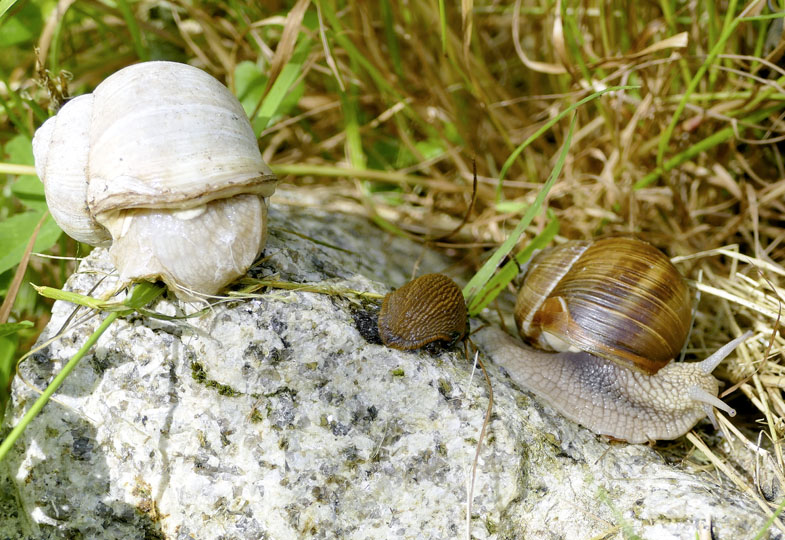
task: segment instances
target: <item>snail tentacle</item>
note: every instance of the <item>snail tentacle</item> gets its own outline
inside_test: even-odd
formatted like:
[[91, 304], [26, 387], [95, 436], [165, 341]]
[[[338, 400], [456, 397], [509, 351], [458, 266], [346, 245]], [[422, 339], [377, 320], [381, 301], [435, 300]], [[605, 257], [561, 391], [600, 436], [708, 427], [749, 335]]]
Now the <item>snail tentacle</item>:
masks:
[[711, 374], [718, 365], [734, 350], [743, 342], [747, 339], [752, 336], [752, 332], [748, 330], [744, 334], [722, 346], [715, 352], [704, 360], [696, 364], [704, 373]]
[[688, 390], [688, 394], [691, 399], [702, 404], [702, 408], [706, 413], [716, 430], [718, 426], [717, 420], [713, 410], [714, 406], [718, 409], [722, 410], [732, 417], [736, 416], [736, 411], [716, 396], [712, 395], [702, 388], [697, 386], [693, 386]]

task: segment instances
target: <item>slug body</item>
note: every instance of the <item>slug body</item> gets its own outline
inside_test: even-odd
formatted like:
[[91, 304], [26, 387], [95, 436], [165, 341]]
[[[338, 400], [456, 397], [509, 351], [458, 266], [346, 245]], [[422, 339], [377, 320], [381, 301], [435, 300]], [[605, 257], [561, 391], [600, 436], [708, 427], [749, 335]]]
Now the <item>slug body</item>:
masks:
[[266, 238], [267, 199], [274, 191], [277, 179], [262, 159], [253, 130], [240, 103], [225, 86], [204, 71], [188, 65], [170, 62], [146, 62], [124, 68], [104, 80], [92, 93], [73, 98], [36, 131], [33, 143], [36, 170], [45, 187], [46, 200], [52, 215], [65, 232], [79, 241], [108, 248], [123, 281], [162, 279], [182, 298], [214, 293], [229, 282], [245, 273], [262, 249]]
[[454, 342], [464, 337], [467, 327], [467, 311], [461, 290], [453, 280], [442, 274], [427, 274], [407, 283], [395, 291], [385, 296], [378, 319], [379, 334], [382, 341], [386, 346], [403, 350], [417, 349], [436, 341]]
[[698, 363], [671, 362], [685, 343], [691, 321], [690, 297], [686, 283], [664, 254], [647, 243], [632, 238], [610, 238], [591, 242], [571, 242], [542, 252], [532, 262], [516, 300], [515, 318], [521, 337], [539, 350], [528, 347], [498, 330], [485, 329], [475, 337], [496, 363], [504, 367], [518, 384], [537, 394], [565, 416], [597, 433], [634, 443], [678, 438], [707, 416], [716, 424], [712, 406], [732, 415], [736, 412], [717, 398], [719, 383], [711, 374], [720, 361], [750, 335], [744, 335], [724, 346], [708, 359]]
[[691, 363], [670, 363], [653, 375], [648, 375], [586, 352], [569, 352], [555, 353], [536, 350], [527, 346], [498, 329], [488, 327], [477, 332], [472, 338], [498, 365], [504, 368], [518, 385], [534, 393], [567, 418], [588, 428], [596, 433], [633, 443], [675, 439], [689, 431], [698, 421], [707, 416], [716, 423], [712, 407], [716, 407], [733, 416], [736, 412], [717, 397], [719, 384], [710, 372], [742, 342], [750, 336], [749, 332], [728, 343], [703, 362]]

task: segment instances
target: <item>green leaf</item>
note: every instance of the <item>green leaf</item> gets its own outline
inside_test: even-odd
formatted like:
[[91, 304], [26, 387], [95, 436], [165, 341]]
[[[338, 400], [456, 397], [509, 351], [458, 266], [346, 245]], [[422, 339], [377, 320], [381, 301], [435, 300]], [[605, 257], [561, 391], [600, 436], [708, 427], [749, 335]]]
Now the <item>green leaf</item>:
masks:
[[17, 18], [11, 18], [3, 25], [2, 32], [0, 32], [0, 47], [10, 47], [31, 40], [34, 36], [33, 32], [29, 29]]
[[34, 2], [26, 2], [20, 9], [15, 12], [13, 17], [3, 18], [3, 16], [16, 2], [16, 0], [0, 0], [0, 48], [5, 48], [24, 43], [33, 41], [40, 33], [43, 27], [43, 19], [38, 5]]
[[[38, 211], [31, 211], [11, 216], [0, 224], [0, 272], [4, 272], [18, 264], [21, 260], [31, 235], [44, 212]], [[45, 251], [55, 244], [62, 232], [50, 215], [45, 221], [40, 230], [34, 246], [34, 251]]]
[[[20, 175], [11, 187], [12, 192], [26, 207], [43, 212], [47, 208], [45, 200], [44, 189], [42, 182], [34, 175]], [[19, 165], [34, 165], [34, 160], [31, 139], [24, 135], [17, 135], [8, 142], [5, 147], [5, 152], [9, 162]]]
[[15, 357], [18, 341], [16, 335], [7, 335], [0, 337], [0, 423], [3, 419], [6, 405], [10, 397], [10, 387], [15, 371], [16, 364]]
[[18, 178], [13, 184], [11, 188], [12, 192], [27, 208], [41, 212], [47, 209], [46, 199], [45, 198], [43, 184], [36, 176], [24, 175]]
[[[34, 326], [31, 321], [23, 321], [18, 323], [8, 323], [0, 324], [0, 337], [4, 337], [18, 332], [20, 330]], [[0, 363], [0, 373], [2, 373], [2, 366]]]
[[236, 65], [234, 73], [234, 79], [235, 89], [238, 99], [242, 104], [247, 116], [252, 116], [257, 104], [261, 98], [267, 82], [267, 77], [255, 63], [250, 61], [243, 61]]
[[5, 147], [5, 151], [9, 159], [12, 163], [19, 164], [34, 165], [34, 160], [32, 148], [32, 142], [30, 138], [24, 135], [17, 135], [8, 141]]

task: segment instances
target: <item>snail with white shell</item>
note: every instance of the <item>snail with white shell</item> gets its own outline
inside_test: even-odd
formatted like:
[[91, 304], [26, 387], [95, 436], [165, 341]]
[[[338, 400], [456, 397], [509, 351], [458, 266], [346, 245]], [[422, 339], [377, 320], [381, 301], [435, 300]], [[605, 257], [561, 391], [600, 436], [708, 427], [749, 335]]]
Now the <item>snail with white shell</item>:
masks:
[[70, 100], [36, 132], [33, 142], [36, 171], [44, 183], [47, 203], [56, 222], [73, 238], [92, 245], [107, 246], [123, 282], [162, 279], [182, 299], [213, 294], [231, 281], [244, 274], [264, 247], [266, 235], [267, 198], [273, 194], [277, 179], [262, 159], [255, 136], [241, 105], [225, 86], [203, 71], [188, 65], [170, 62], [146, 62], [124, 68], [100, 83], [93, 92]]

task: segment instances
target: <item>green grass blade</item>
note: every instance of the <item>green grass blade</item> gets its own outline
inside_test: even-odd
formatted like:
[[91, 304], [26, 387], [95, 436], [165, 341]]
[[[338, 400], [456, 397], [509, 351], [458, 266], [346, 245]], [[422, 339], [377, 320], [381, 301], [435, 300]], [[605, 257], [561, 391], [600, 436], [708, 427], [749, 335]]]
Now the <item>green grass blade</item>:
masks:
[[70, 373], [78, 364], [81, 359], [119, 315], [116, 311], [108, 315], [96, 330], [79, 350], [61, 370], [9, 434], [0, 445], [0, 462], [3, 460], [13, 445], [29, 424], [43, 408], [54, 393]]
[[328, 2], [320, 1], [319, 5], [323, 13], [329, 24], [333, 29], [333, 36], [335, 40], [345, 51], [348, 56], [356, 61], [367, 72], [379, 89], [385, 91], [399, 100], [403, 99], [395, 89], [371, 62], [363, 55], [346, 35], [345, 30], [336, 14]]
[[110, 310], [114, 307], [123, 305], [119, 302], [110, 302], [97, 298], [73, 292], [51, 287], [32, 285], [37, 293], [46, 298], [63, 301], [92, 309], [105, 310]]
[[617, 86], [609, 87], [588, 96], [575, 103], [562, 111], [546, 123], [516, 148], [505, 162], [499, 175], [499, 179], [496, 190], [496, 198], [497, 202], [501, 202], [502, 189], [503, 181], [509, 169], [523, 150], [541, 135], [559, 121], [570, 112], [606, 93], [621, 90], [639, 89], [641, 87], [633, 85], [631, 86]]
[[397, 76], [401, 79], [405, 78], [399, 44], [395, 30], [395, 21], [390, 4], [390, 0], [382, 0], [380, 4], [382, 21], [383, 23], [385, 36], [393, 68]]
[[439, 0], [439, 10], [440, 30], [441, 38], [442, 54], [447, 55], [447, 28], [446, 15], [445, 0]]
[[2, 21], [3, 17], [8, 10], [18, 1], [16, 0], [0, 0], [0, 23], [2, 23]]
[[[564, 39], [570, 60], [573, 65], [578, 67], [578, 70], [585, 80], [602, 79], [607, 75], [601, 67], [594, 73], [590, 70], [586, 62], [587, 58], [581, 53], [585, 50], [582, 43], [583, 35], [576, 18], [576, 14], [575, 10], [567, 10], [565, 5], [562, 3], [562, 21], [564, 29]], [[599, 59], [595, 57], [588, 60], [595, 62]]]
[[551, 209], [548, 209], [548, 216], [550, 220], [544, 230], [511, 260], [498, 271], [478, 293], [468, 308], [470, 317], [480, 312], [497, 297], [506, 286], [518, 275], [520, 267], [529, 260], [536, 250], [542, 249], [547, 246], [558, 233], [561, 224]]
[[358, 92], [357, 86], [352, 84], [346, 93], [341, 93], [341, 98], [342, 108], [344, 115], [344, 128], [348, 150], [349, 158], [353, 168], [362, 170], [366, 168], [366, 162], [365, 153], [363, 149], [359, 123]]
[[407, 233], [403, 230], [398, 227], [393, 223], [385, 219], [376, 213], [371, 216], [371, 219], [379, 228], [397, 236], [411, 239], [411, 235]]
[[[2, 461], [29, 424], [43, 408], [55, 392], [73, 370], [111, 324], [121, 315], [120, 311], [109, 313], [107, 316], [74, 356], [70, 359], [8, 435], [0, 444], [0, 461]], [[125, 303], [129, 308], [136, 309], [145, 305], [151, 301], [165, 290], [163, 286], [145, 282], [137, 285]]]
[[6, 335], [0, 337], [0, 424], [4, 417], [6, 406], [10, 398], [11, 383], [15, 372], [16, 362], [16, 351], [18, 347], [18, 336], [14, 335]]
[[0, 109], [4, 110], [9, 119], [16, 129], [18, 133], [32, 138], [26, 120], [18, 113], [24, 110], [22, 100], [5, 78], [3, 81], [6, 87], [9, 99], [6, 99], [0, 94]]
[[27, 175], [36, 175], [35, 166], [22, 164], [15, 163], [0, 163], [0, 174]]
[[14, 334], [23, 329], [30, 328], [34, 326], [31, 321], [22, 321], [18, 323], [8, 323], [0, 324], [0, 337], [4, 337], [8, 335]]
[[767, 534], [780, 514], [785, 510], [785, 500], [784, 498], [777, 508], [769, 517], [762, 527], [755, 536], [753, 540], [761, 540], [765, 537], [769, 537]]
[[659, 169], [664, 167], [664, 155], [676, 126], [688, 101], [707, 71], [712, 65], [724, 48], [726, 43], [741, 22], [767, 20], [785, 17], [785, 13], [779, 13], [768, 15], [748, 17], [738, 17], [732, 20], [727, 19], [733, 12], [729, 10], [724, 26], [719, 38], [692, 79], [678, 104], [669, 124], [663, 132], [659, 140], [657, 158], [656, 162]]
[[[395, 87], [388, 79], [355, 45], [348, 36], [349, 33], [344, 27], [332, 7], [325, 1], [318, 1], [318, 5], [328, 24], [332, 29], [332, 37], [350, 59], [363, 69], [370, 77], [380, 93], [385, 94], [395, 101], [401, 103], [408, 116], [407, 118], [423, 129], [428, 138], [439, 138], [439, 133], [412, 108], [408, 101]], [[398, 115], [395, 120], [398, 121]]]
[[164, 286], [154, 284], [150, 282], [140, 282], [135, 289], [135, 296], [122, 301], [109, 301], [78, 293], [50, 287], [33, 285], [35, 291], [43, 297], [66, 302], [96, 310], [113, 312], [118, 311], [122, 315], [128, 314], [146, 305], [161, 293], [160, 289]]
[[494, 253], [463, 289], [463, 293], [468, 305], [473, 306], [476, 298], [491, 278], [502, 260], [513, 248], [517, 244], [518, 240], [542, 206], [546, 196], [560, 174], [569, 149], [577, 116], [573, 116], [567, 136], [556, 164], [550, 176], [538, 194], [534, 202], [528, 209], [514, 230], [507, 239]]
[[257, 116], [261, 121], [261, 126], [267, 126], [270, 120], [279, 108], [281, 104], [286, 98], [295, 82], [299, 76], [303, 65], [309, 53], [312, 40], [307, 39], [298, 44], [292, 57], [282, 69], [280, 74], [262, 103]]
[[[18, 264], [24, 256], [30, 237], [44, 213], [43, 211], [30, 211], [12, 215], [0, 223], [0, 272], [4, 272]], [[55, 244], [62, 232], [51, 216], [47, 216], [40, 230], [33, 247], [34, 251], [45, 251]]]
[[[660, 0], [660, 5], [667, 25], [672, 35], [676, 35], [678, 32], [678, 28], [675, 19], [675, 15], [672, 3], [672, 0]], [[680, 68], [683, 81], [689, 81], [691, 77], [685, 60], [682, 57], [678, 62]]]
[[117, 5], [124, 19], [132, 40], [134, 50], [139, 59], [144, 61], [149, 60], [149, 54], [147, 49], [145, 46], [141, 31], [134, 16], [132, 8], [126, 0], [117, 0]]
[[59, 61], [60, 43], [63, 28], [67, 25], [66, 20], [69, 14], [67, 10], [57, 18], [57, 22], [55, 26], [55, 30], [50, 44], [48, 60], [49, 68], [52, 73], [60, 73]]
[[643, 189], [658, 179], [663, 173], [671, 170], [701, 153], [730, 139], [737, 135], [741, 135], [746, 130], [745, 123], [754, 124], [762, 120], [771, 114], [780, 111], [784, 106], [778, 105], [757, 112], [743, 119], [737, 123], [735, 128], [731, 126], [718, 131], [669, 159], [664, 164], [645, 176], [633, 185], [634, 190]]
[[160, 283], [142, 282], [136, 285], [131, 295], [123, 302], [131, 311], [139, 309], [149, 304], [159, 296], [166, 290], [164, 285]]
[[[736, 11], [738, 0], [729, 0], [727, 7], [725, 9], [725, 15], [720, 35], [722, 35], [722, 31], [730, 27], [733, 22], [733, 18]], [[714, 69], [709, 72], [709, 88], [713, 88], [720, 70]], [[716, 41], [710, 41], [707, 43], [716, 43]]]

